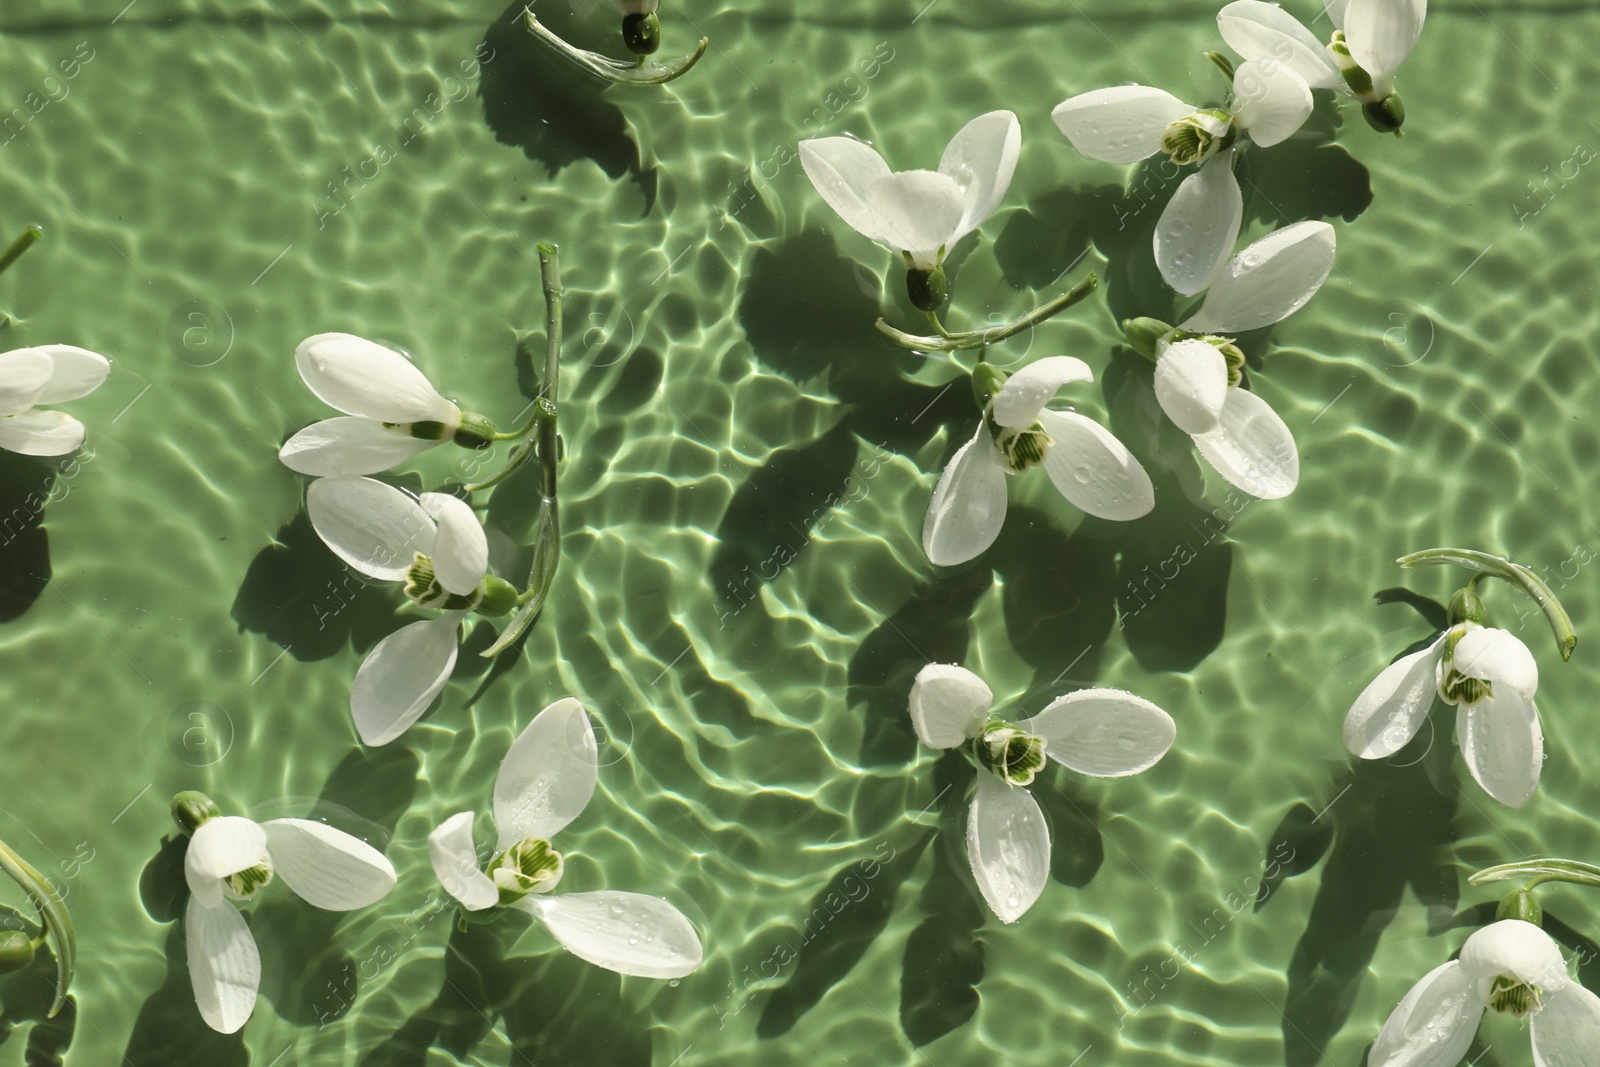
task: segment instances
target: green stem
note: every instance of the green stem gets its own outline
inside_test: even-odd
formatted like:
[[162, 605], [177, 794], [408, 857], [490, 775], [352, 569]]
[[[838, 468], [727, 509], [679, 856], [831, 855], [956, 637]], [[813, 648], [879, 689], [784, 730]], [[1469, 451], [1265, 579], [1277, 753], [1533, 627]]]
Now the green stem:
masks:
[[64, 1004], [73, 974], [76, 950], [74, 928], [63, 898], [41, 874], [4, 843], [0, 841], [0, 868], [24, 890], [40, 913], [43, 925], [53, 939], [58, 972], [55, 998], [48, 1015], [53, 1018]]
[[0, 274], [6, 270], [42, 237], [42, 229], [37, 225], [29, 225], [23, 232], [16, 237], [0, 256]]
[[536, 455], [541, 467], [540, 501], [533, 560], [527, 590], [518, 597], [519, 609], [494, 643], [480, 655], [491, 658], [520, 638], [540, 613], [553, 583], [559, 559], [559, 522], [557, 494], [559, 454], [558, 413], [559, 357], [563, 331], [562, 291], [557, 246], [542, 242], [538, 247], [543, 292], [546, 305], [546, 364], [533, 422], [534, 436], [519, 449], [498, 480]]
[[1231, 88], [1235, 75], [1235, 70], [1231, 62], [1218, 51], [1209, 51], [1204, 54], [1223, 74]]
[[1485, 868], [1470, 876], [1468, 882], [1472, 885], [1480, 885], [1492, 882], [1525, 878], [1531, 879], [1525, 888], [1531, 889], [1543, 882], [1552, 881], [1567, 882], [1592, 888], [1600, 888], [1600, 867], [1580, 862], [1558, 858], [1539, 858]]
[[980, 331], [941, 332], [940, 336], [921, 336], [907, 333], [890, 326], [882, 319], [877, 320], [875, 327], [880, 334], [903, 347], [919, 351], [955, 351], [979, 348], [1004, 340], [1053, 316], [1081, 301], [1094, 292], [1098, 285], [1098, 279], [1094, 272], [1090, 272], [1080, 283], [1060, 296], [1009, 323]]
[[943, 338], [951, 338], [953, 335], [945, 328], [936, 311], [930, 311], [925, 313], [936, 335]]
[[1569, 660], [1578, 640], [1570, 618], [1549, 586], [1531, 569], [1504, 558], [1475, 550], [1444, 547], [1424, 550], [1400, 557], [1396, 563], [1406, 568], [1422, 565], [1447, 564], [1465, 567], [1481, 575], [1499, 578], [1518, 586], [1539, 605], [1553, 632], [1563, 662]]

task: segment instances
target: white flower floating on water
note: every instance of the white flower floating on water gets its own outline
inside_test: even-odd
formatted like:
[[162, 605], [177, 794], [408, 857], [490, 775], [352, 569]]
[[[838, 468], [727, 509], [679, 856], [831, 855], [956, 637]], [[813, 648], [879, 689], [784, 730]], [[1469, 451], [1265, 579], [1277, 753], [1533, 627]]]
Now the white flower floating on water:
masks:
[[[1154, 386], [1159, 405], [1178, 428], [1191, 435], [1200, 453], [1228, 482], [1258, 498], [1275, 499], [1288, 495], [1298, 483], [1299, 459], [1293, 436], [1281, 418], [1258, 395], [1241, 388], [1244, 356], [1229, 336], [1275, 324], [1301, 308], [1321, 287], [1332, 268], [1336, 243], [1333, 228], [1324, 222], [1301, 222], [1279, 229], [1250, 244], [1230, 261], [1208, 291], [1202, 306], [1175, 330], [1155, 320], [1135, 320], [1125, 325], [1134, 341], [1139, 331], [1157, 335], [1152, 352], [1156, 360]], [[1144, 338], [1134, 345], [1145, 351]]]
[[492, 797], [498, 844], [486, 871], [480, 870], [473, 835], [473, 812], [459, 812], [429, 834], [429, 854], [442, 886], [468, 913], [513, 906], [537, 918], [566, 949], [588, 962], [619, 973], [648, 978], [678, 978], [697, 970], [704, 952], [693, 926], [675, 906], [660, 898], [632, 892], [606, 891], [553, 894], [564, 870], [564, 856], [551, 847], [551, 838], [577, 818], [591, 800], [597, 780], [597, 745], [588, 714], [578, 700], [564, 697], [542, 710], [513, 742], [498, 772]]
[[1010, 111], [996, 111], [979, 116], [962, 128], [945, 149], [937, 171], [917, 170], [892, 173], [880, 154], [854, 138], [839, 136], [800, 141], [799, 150], [804, 170], [821, 196], [849, 226], [901, 256], [910, 271], [907, 282], [911, 302], [923, 311], [936, 311], [947, 296], [942, 264], [947, 253], [994, 212], [1009, 186], [1020, 151], [1020, 124]]
[[421, 607], [444, 609], [441, 616], [408, 624], [378, 642], [363, 661], [352, 686], [351, 711], [362, 742], [375, 747], [396, 739], [420, 717], [447, 682], [456, 663], [460, 623], [470, 610], [489, 615], [503, 614], [516, 604], [516, 592], [507, 582], [489, 575], [487, 537], [471, 506], [453, 496], [426, 492], [417, 499], [391, 486], [368, 478], [322, 478], [313, 482], [307, 492], [307, 512], [318, 535], [336, 555], [365, 576], [404, 583], [406, 596]]
[[1050, 840], [1041, 809], [1026, 789], [1048, 757], [1077, 772], [1098, 777], [1125, 777], [1148, 769], [1164, 756], [1175, 740], [1175, 724], [1166, 711], [1128, 692], [1106, 688], [1081, 690], [1051, 702], [1040, 714], [1012, 725], [991, 715], [992, 693], [980, 678], [958, 665], [929, 664], [920, 671], [910, 693], [910, 715], [921, 743], [940, 750], [965, 746], [979, 768], [966, 833], [968, 854], [975, 880], [990, 909], [1005, 923], [1015, 922], [1032, 906], [1043, 890], [1050, 870]]
[[99, 387], [109, 374], [109, 360], [96, 353], [70, 345], [48, 345], [13, 350], [0, 355], [0, 447], [19, 454], [50, 457], [68, 454], [84, 443], [85, 427], [73, 416], [54, 410], [36, 410], [37, 405], [58, 403], [84, 397]]
[[1310, 90], [1301, 76], [1286, 66], [1268, 59], [1246, 61], [1234, 73], [1232, 110], [1196, 108], [1159, 89], [1137, 85], [1112, 87], [1076, 96], [1058, 105], [1051, 113], [1059, 129], [1085, 157], [1127, 165], [1162, 151], [1178, 165], [1200, 164], [1200, 169], [1182, 182], [1156, 224], [1153, 246], [1156, 262], [1166, 283], [1182, 294], [1194, 295], [1211, 284], [1238, 235], [1243, 215], [1242, 193], [1232, 168], [1238, 139], [1246, 133], [1254, 144], [1267, 148], [1295, 134], [1313, 109]]
[[259, 950], [234, 901], [247, 901], [277, 877], [306, 902], [330, 911], [347, 911], [373, 904], [387, 895], [397, 882], [394, 868], [380, 852], [355, 837], [313, 820], [282, 818], [259, 824], [246, 818], [221, 816], [215, 804], [199, 793], [182, 793], [173, 799], [173, 814], [190, 837], [185, 856], [185, 876], [191, 895], [184, 918], [188, 966], [197, 1005], [207, 1025], [220, 1032], [233, 1033], [243, 1026], [253, 1012], [261, 975]]
[[1045, 407], [1064, 384], [1094, 380], [1086, 363], [1073, 357], [1061, 356], [1038, 360], [1008, 378], [985, 362], [973, 374], [973, 386], [984, 415], [973, 438], [955, 453], [935, 487], [923, 530], [923, 546], [932, 563], [948, 567], [974, 558], [988, 548], [1000, 534], [1007, 508], [1007, 477], [1041, 465], [1064, 498], [1091, 515], [1112, 520], [1130, 520], [1148, 513], [1154, 506], [1153, 487], [1142, 465], [1114, 435], [1083, 415]]
[[313, 424], [295, 434], [280, 448], [280, 461], [296, 472], [316, 476], [357, 476], [385, 471], [433, 447], [451, 440], [470, 448], [486, 448], [494, 438], [494, 427], [484, 417], [464, 412], [434, 389], [425, 376], [400, 353], [363, 338], [343, 333], [323, 333], [308, 338], [296, 348], [296, 364], [303, 381], [320, 400], [347, 414]]
[[1426, 15], [1427, 0], [1325, 0], [1326, 12], [1337, 29], [1330, 44], [1325, 44], [1278, 5], [1254, 0], [1238, 0], [1223, 7], [1216, 18], [1224, 40], [1249, 62], [1280, 62], [1313, 88], [1332, 89], [1361, 101], [1365, 119], [1377, 131], [1398, 133], [1405, 117], [1404, 106], [1394, 88], [1395, 73], [1417, 43]]
[[1527, 1019], [1534, 1060], [1538, 1067], [1593, 1067], [1600, 1042], [1600, 999], [1570, 977], [1557, 944], [1532, 922], [1504, 918], [1471, 934], [1457, 959], [1438, 967], [1422, 978], [1399, 1003], [1377, 1036], [1368, 1059], [1368, 1067], [1455, 1067], [1464, 1059], [1485, 1011]]
[[1343, 730], [1345, 744], [1353, 754], [1366, 759], [1388, 758], [1412, 739], [1431, 710], [1435, 697], [1457, 707], [1457, 740], [1470, 773], [1492, 798], [1511, 807], [1523, 806], [1535, 791], [1543, 762], [1543, 736], [1534, 699], [1539, 671], [1530, 650], [1512, 633], [1461, 620], [1425, 648], [1395, 661], [1361, 692], [1347, 714]]

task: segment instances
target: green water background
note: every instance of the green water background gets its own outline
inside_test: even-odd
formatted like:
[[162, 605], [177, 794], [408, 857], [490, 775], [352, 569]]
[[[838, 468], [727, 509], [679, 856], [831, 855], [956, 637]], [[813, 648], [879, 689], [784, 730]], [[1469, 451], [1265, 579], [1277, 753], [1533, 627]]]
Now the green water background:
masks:
[[[1466, 936], [1431, 928], [1494, 897], [1454, 886], [1467, 869], [1539, 852], [1600, 859], [1591, 724], [1597, 377], [1592, 352], [1600, 223], [1593, 114], [1600, 15], [1588, 5], [1437, 3], [1400, 81], [1410, 119], [1399, 141], [1349, 121], [1331, 148], [1297, 140], [1247, 162], [1247, 237], [1300, 217], [1330, 218], [1339, 230], [1336, 271], [1309, 307], [1253, 345], [1253, 386], [1295, 430], [1303, 476], [1287, 501], [1244, 503], [1155, 425], [1147, 374], [1117, 348], [1113, 315], [1168, 313], [1146, 252], [1160, 184], [1077, 156], [1048, 117], [1071, 94], [1138, 79], [1195, 101], [1219, 97], [1212, 4], [874, 2], [673, 4], [663, 13], [668, 51], [713, 38], [701, 68], [664, 90], [593, 92], [512, 28], [498, 4], [9, 2], [0, 18], [0, 108], [27, 110], [0, 140], [0, 221], [42, 223], [48, 238], [0, 282], [5, 346], [70, 341], [112, 356], [113, 378], [71, 409], [89, 426], [94, 458], [60, 477], [43, 515], [51, 581], [2, 628], [0, 834], [66, 885], [81, 939], [72, 1064], [624, 1064], [1355, 1065], [1398, 997]], [[509, 671], [466, 661], [435, 712], [394, 746], [360, 751], [345, 706], [363, 652], [393, 625], [394, 592], [348, 583], [298, 515], [304, 485], [273, 456], [284, 436], [326, 414], [293, 373], [294, 344], [339, 329], [401, 343], [449, 394], [507, 424], [527, 405], [516, 331], [540, 341], [535, 242], [559, 242], [569, 294], [563, 401], [563, 565], [547, 611]], [[974, 423], [953, 366], [898, 354], [870, 334], [875, 314], [911, 324], [890, 257], [834, 220], [794, 160], [800, 137], [848, 132], [871, 140], [897, 169], [929, 165], [967, 118], [998, 107], [1021, 117], [1022, 156], [1004, 206], [958, 256], [953, 324], [1010, 318], [1095, 267], [1105, 294], [997, 351], [1000, 360], [1072, 353], [1096, 368], [1097, 385], [1072, 397], [1139, 449], [1157, 482], [1158, 512], [1128, 527], [1083, 520], [1039, 479], [1017, 479], [1003, 541], [972, 566], [936, 572], [918, 541], [933, 476]], [[508, 741], [548, 701], [576, 694], [604, 728], [600, 788], [566, 839], [566, 889], [619, 888], [665, 894], [698, 923], [707, 963], [679, 983], [622, 980], [561, 954], [542, 932], [472, 935], [451, 962], [424, 839], [446, 815], [483, 808]], [[1443, 717], [1390, 766], [1351, 767], [1338, 733], [1348, 703], [1387, 660], [1430, 631], [1418, 611], [1372, 598], [1394, 584], [1440, 600], [1454, 587], [1445, 573], [1400, 574], [1394, 557], [1436, 543], [1508, 552], [1550, 577], [1585, 638], [1566, 666], [1528, 603], [1496, 587], [1489, 607], [1538, 657], [1549, 762], [1526, 810], [1502, 810], [1466, 778]], [[1106, 783], [1052, 769], [1034, 786], [1056, 838], [1052, 883], [1015, 927], [985, 916], [967, 881], [958, 816], [971, 771], [918, 749], [904, 713], [911, 676], [928, 660], [966, 663], [1007, 702], [1091, 683], [1134, 690], [1173, 712], [1179, 742], [1151, 773]], [[334, 917], [274, 889], [249, 911], [264, 962], [263, 997], [240, 1041], [205, 1031], [187, 985], [166, 800], [189, 787], [256, 819], [313, 813], [386, 845], [401, 883], [379, 907]], [[583, 0], [544, 13], [581, 43], [610, 48], [611, 6]], [[1576, 930], [1600, 936], [1600, 900], [1553, 888], [1545, 907]], [[1485, 1030], [1483, 1065], [1528, 1063], [1525, 1041], [1511, 1024]], [[1255, 913], [1247, 901], [1273, 857], [1305, 865], [1326, 850]], [[529, 517], [509, 492], [490, 511], [505, 562]], [[37, 464], [7, 461], [13, 511], [42, 481]], [[17, 573], [41, 573], [38, 534], [7, 542]], [[432, 454], [410, 486], [462, 474], [460, 455]], [[22, 1035], [0, 1046], [0, 1064], [22, 1063]]]

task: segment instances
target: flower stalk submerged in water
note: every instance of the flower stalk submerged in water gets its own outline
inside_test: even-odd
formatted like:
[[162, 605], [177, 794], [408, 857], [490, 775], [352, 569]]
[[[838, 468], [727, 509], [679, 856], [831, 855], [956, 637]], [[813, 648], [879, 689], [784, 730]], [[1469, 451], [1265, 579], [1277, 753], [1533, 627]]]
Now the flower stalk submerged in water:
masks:
[[977, 675], [957, 665], [931, 664], [919, 671], [910, 695], [909, 710], [919, 741], [933, 749], [966, 747], [978, 769], [976, 791], [969, 809], [966, 842], [974, 878], [989, 908], [1005, 923], [1016, 922], [1039, 897], [1049, 876], [1051, 844], [1041, 809], [1026, 789], [1048, 757], [1077, 772], [1098, 777], [1121, 777], [1143, 772], [1168, 752], [1177, 732], [1172, 718], [1157, 706], [1130, 693], [1108, 688], [1084, 689], [1053, 701], [1037, 715], [1013, 724], [992, 716], [993, 693]]
[[429, 835], [429, 857], [444, 889], [468, 914], [513, 906], [537, 918], [565, 948], [588, 962], [619, 973], [648, 978], [680, 978], [699, 968], [703, 953], [699, 937], [684, 914], [664, 899], [637, 893], [613, 891], [555, 893], [567, 859], [552, 847], [552, 838], [579, 816], [591, 800], [597, 780], [597, 745], [589, 715], [578, 700], [564, 697], [542, 710], [513, 742], [495, 779], [493, 809], [498, 835], [496, 849], [485, 870], [481, 870], [473, 837], [473, 812], [462, 812], [450, 817]]

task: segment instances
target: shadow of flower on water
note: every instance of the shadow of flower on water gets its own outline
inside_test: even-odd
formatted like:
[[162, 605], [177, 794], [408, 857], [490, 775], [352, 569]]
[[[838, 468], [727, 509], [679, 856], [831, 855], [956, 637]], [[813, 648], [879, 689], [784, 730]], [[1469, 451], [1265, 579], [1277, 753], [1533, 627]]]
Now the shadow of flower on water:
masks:
[[[500, 143], [520, 148], [530, 160], [543, 164], [549, 178], [580, 159], [590, 159], [612, 179], [631, 177], [644, 197], [644, 215], [655, 205], [658, 181], [657, 169], [645, 165], [639, 144], [630, 133], [622, 111], [602, 95], [607, 84], [580, 72], [527, 31], [521, 20], [527, 0], [515, 0], [486, 31], [481, 49], [480, 88], [486, 122]], [[604, 41], [596, 39], [597, 28], [581, 23], [580, 6], [554, 5], [540, 8], [540, 18], [549, 29], [578, 46], [603, 51], [616, 43], [616, 21], [613, 14], [605, 20], [611, 36]]]
[[57, 470], [31, 458], [0, 449], [0, 622], [14, 621], [27, 612], [41, 595], [50, 580], [52, 572], [47, 531], [43, 527], [44, 509], [51, 500], [57, 481]]
[[[584, 962], [563, 951], [507, 958], [511, 947], [533, 923], [530, 917], [513, 910], [499, 915], [491, 922], [454, 927], [445, 953], [443, 978], [436, 997], [360, 1060], [361, 1067], [420, 1067], [430, 1061], [429, 1050], [437, 1048], [463, 1060], [502, 1023], [504, 1036], [513, 1048], [511, 1063], [591, 1063], [632, 1067], [649, 1067], [652, 1055], [649, 1018], [623, 998], [621, 976]], [[400, 980], [410, 985], [419, 972], [438, 969], [432, 960], [412, 963]]]
[[[1461, 786], [1456, 781], [1451, 739], [1454, 710], [1438, 701], [1413, 741], [1386, 760], [1355, 760], [1348, 776], [1331, 784], [1331, 798], [1311, 820], [1296, 805], [1279, 826], [1265, 860], [1308, 871], [1326, 850], [1327, 858], [1313, 903], [1287, 970], [1287, 992], [1283, 1012], [1284, 1057], [1287, 1067], [1310, 1067], [1323, 1061], [1322, 1051], [1343, 1027], [1383, 933], [1401, 906], [1407, 886], [1427, 910], [1436, 933], [1449, 921], [1459, 898], [1459, 883], [1449, 847], [1459, 836], [1456, 816]], [[1430, 602], [1416, 606], [1428, 620], [1442, 617], [1445, 609]], [[1405, 649], [1395, 659], [1422, 649], [1436, 637], [1435, 633]], [[1263, 906], [1272, 893], [1264, 884], [1257, 906]], [[1331, 824], [1331, 833], [1311, 829], [1318, 823]], [[1295, 851], [1285, 856], [1283, 842]]]

